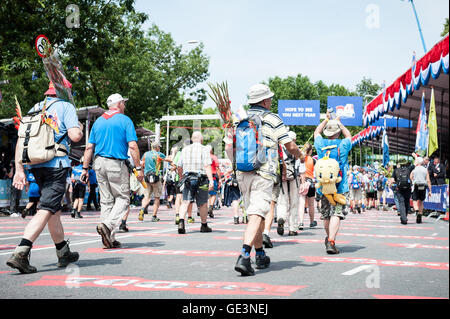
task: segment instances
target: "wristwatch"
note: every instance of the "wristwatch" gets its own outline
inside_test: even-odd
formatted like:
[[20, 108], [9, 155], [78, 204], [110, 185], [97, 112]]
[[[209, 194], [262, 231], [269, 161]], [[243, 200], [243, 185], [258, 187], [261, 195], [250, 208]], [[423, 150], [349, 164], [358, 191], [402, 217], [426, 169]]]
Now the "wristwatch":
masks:
[[135, 167], [136, 170], [139, 171], [143, 168], [140, 166], [139, 167]]

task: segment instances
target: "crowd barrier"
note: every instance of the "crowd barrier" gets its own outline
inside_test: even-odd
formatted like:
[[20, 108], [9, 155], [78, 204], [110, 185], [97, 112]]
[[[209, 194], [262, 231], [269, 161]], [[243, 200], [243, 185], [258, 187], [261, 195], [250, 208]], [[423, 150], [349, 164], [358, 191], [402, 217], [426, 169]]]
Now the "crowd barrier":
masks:
[[[431, 196], [428, 196], [428, 189], [427, 191], [426, 198], [424, 202], [424, 209], [432, 210], [440, 212], [446, 212], [449, 207], [449, 184], [445, 185], [432, 185]], [[386, 204], [395, 204], [393, 191], [387, 187], [386, 192]]]

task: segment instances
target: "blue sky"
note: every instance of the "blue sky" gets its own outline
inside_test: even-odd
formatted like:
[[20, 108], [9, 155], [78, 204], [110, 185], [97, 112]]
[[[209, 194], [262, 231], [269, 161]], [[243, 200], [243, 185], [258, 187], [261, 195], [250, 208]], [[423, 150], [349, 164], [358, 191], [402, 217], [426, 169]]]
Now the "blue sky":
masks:
[[[205, 52], [210, 59], [210, 78], [206, 81], [214, 83], [227, 81], [233, 108], [246, 103], [246, 95], [250, 86], [276, 76], [285, 77], [300, 74], [308, 76], [313, 82], [321, 80], [328, 84], [340, 84], [353, 91], [364, 76], [381, 85], [384, 79], [388, 86], [411, 66], [412, 52], [416, 51], [418, 59], [425, 54], [410, 1], [394, 0], [323, 0], [319, 1], [291, 0], [268, 1], [264, 0], [136, 0], [136, 10], [149, 14], [148, 28], [153, 22], [164, 31], [171, 34], [175, 41], [188, 51], [193, 46], [187, 41], [198, 40], [204, 44]], [[449, 10], [448, 0], [414, 0], [428, 51], [439, 39]], [[215, 106], [209, 98], [205, 106]], [[207, 88], [206, 84], [200, 86]]]

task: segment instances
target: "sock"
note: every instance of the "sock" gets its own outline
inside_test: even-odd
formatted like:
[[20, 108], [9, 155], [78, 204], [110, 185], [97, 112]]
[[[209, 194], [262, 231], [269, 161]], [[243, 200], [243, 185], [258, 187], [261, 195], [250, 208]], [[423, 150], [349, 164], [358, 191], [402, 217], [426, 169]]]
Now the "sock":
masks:
[[258, 256], [264, 256], [265, 254], [265, 253], [262, 247], [260, 248], [255, 248], [256, 254]]
[[269, 234], [269, 230], [264, 230], [263, 233], [264, 234], [268, 236]]
[[244, 243], [242, 250], [242, 256], [246, 258], [249, 258], [250, 257], [251, 247], [252, 246], [246, 245]]
[[25, 246], [32, 247], [32, 244], [34, 244], [30, 241], [24, 238], [22, 238], [21, 241], [18, 246]]
[[57, 250], [61, 250], [66, 244], [66, 241], [63, 241], [60, 243], [55, 244]]

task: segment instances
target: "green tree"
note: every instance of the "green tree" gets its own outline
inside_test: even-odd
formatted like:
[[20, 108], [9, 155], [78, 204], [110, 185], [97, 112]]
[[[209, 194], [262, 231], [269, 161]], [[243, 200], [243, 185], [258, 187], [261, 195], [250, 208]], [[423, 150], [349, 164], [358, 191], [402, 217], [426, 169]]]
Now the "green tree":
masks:
[[449, 32], [449, 18], [446, 18], [446, 20], [444, 24], [444, 28], [441, 34], [442, 37], [448, 34]]

